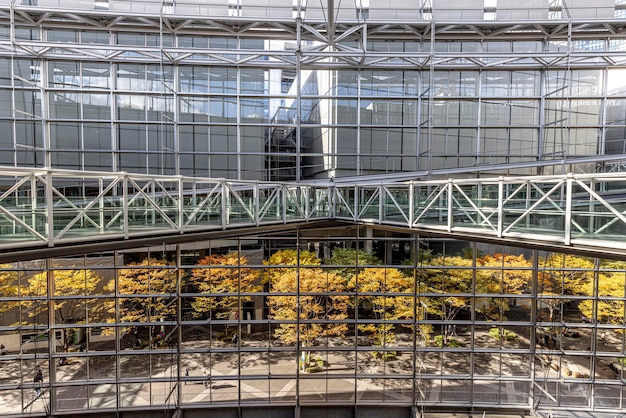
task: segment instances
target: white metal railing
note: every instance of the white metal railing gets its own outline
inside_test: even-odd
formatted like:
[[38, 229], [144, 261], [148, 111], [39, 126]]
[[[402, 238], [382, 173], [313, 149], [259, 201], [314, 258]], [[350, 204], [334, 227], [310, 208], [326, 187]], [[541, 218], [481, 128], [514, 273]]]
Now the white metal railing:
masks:
[[527, 242], [555, 242], [561, 244], [626, 249], [626, 174], [620, 173], [416, 181], [387, 181], [379, 183], [273, 183], [176, 176], [157, 176], [123, 173], [91, 172], [60, 170], [0, 168], [0, 248], [13, 248], [44, 244], [51, 247], [63, 243], [91, 242], [100, 238], [127, 238], [163, 234], [175, 234], [331, 218], [353, 222], [395, 226], [423, 231], [444, 232], [465, 237], [523, 239]]

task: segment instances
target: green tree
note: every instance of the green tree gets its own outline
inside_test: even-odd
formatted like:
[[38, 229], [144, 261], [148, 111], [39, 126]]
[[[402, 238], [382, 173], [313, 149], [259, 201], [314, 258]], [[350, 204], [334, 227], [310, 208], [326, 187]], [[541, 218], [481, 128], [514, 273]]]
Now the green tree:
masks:
[[326, 264], [338, 267], [334, 267], [332, 269], [347, 279], [349, 279], [357, 272], [357, 266], [380, 265], [382, 261], [375, 256], [361, 249], [357, 250], [352, 248], [344, 248], [338, 247], [333, 250], [331, 257]]
[[199, 292], [220, 295], [195, 298], [191, 305], [198, 313], [208, 313], [220, 319], [228, 318], [230, 314], [239, 312], [243, 303], [252, 300], [250, 295], [239, 296], [239, 293], [251, 293], [260, 291], [258, 280], [260, 275], [258, 270], [242, 267], [247, 265], [247, 259], [243, 256], [233, 252], [225, 255], [210, 255], [200, 260], [197, 265], [202, 267], [192, 269], [191, 283], [195, 285]]

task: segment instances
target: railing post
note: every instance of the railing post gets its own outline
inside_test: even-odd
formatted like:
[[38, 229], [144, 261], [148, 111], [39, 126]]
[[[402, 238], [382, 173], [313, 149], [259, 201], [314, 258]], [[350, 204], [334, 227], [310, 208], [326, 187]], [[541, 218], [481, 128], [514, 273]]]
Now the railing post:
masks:
[[409, 199], [409, 206], [408, 221], [409, 219], [408, 228], [412, 227], [414, 219], [414, 186], [413, 181], [410, 181], [408, 186], [409, 188], [409, 195], [408, 193]]
[[123, 188], [122, 192], [123, 196], [122, 204], [123, 222], [123, 230], [124, 238], [127, 239], [129, 238], [129, 212], [128, 201], [129, 203], [128, 194], [128, 180], [127, 173], [122, 174], [123, 178], [122, 180]]
[[[53, 248], [55, 239], [54, 230], [54, 217], [53, 194], [53, 176], [51, 171], [47, 169], [46, 174], [46, 186], [45, 190], [46, 196], [46, 202], [47, 224], [48, 246]], [[36, 188], [31, 191], [36, 202], [37, 197]], [[36, 231], [36, 223], [32, 226]], [[36, 211], [36, 205], [34, 209]]]
[[354, 197], [353, 216], [353, 220], [357, 223], [359, 219], [360, 209], [359, 211], [360, 205], [360, 198], [361, 198], [359, 190], [359, 186], [355, 185], [354, 188]]
[[327, 191], [328, 205], [328, 215], [333, 218], [337, 217], [336, 216], [335, 203], [336, 197], [335, 195], [336, 191], [334, 185], [330, 185]]
[[281, 185], [279, 189], [281, 194], [281, 200], [282, 204], [281, 211], [281, 221], [286, 224], [287, 218], [287, 208], [286, 210], [287, 202], [287, 191], [286, 191], [288, 186], [283, 184], [284, 185]]
[[310, 220], [311, 216], [311, 208], [309, 200], [310, 199], [311, 191], [311, 186], [307, 186], [303, 185], [299, 186], [303, 196], [304, 203], [304, 211], [305, 219], [306, 221]]
[[566, 181], [566, 202], [565, 213], [564, 236], [564, 245], [570, 245], [571, 241], [571, 234], [572, 212], [572, 197], [573, 181], [574, 181], [572, 173], [568, 173]]
[[99, 205], [99, 233], [102, 234], [104, 233], [105, 217], [105, 202], [103, 193], [104, 185], [103, 179], [101, 176], [98, 180], [99, 188], [99, 195], [100, 195], [98, 203]]
[[256, 182], [253, 189], [254, 207], [254, 222], [256, 226], [260, 226], [260, 218], [259, 211], [260, 213], [259, 192], [259, 184], [260, 183]]
[[[383, 224], [384, 218], [384, 206], [386, 198], [386, 195], [382, 192], [384, 192], [384, 188], [382, 184], [382, 183], [378, 185], [379, 207], [378, 224]], [[356, 213], [355, 211], [355, 215], [356, 217]]]
[[178, 227], [178, 231], [181, 235], [183, 233], [184, 223], [184, 185], [183, 178], [179, 176], [178, 183], [178, 223], [177, 221]]
[[222, 229], [225, 229], [229, 222], [229, 218], [227, 200], [229, 197], [229, 191], [225, 180], [220, 180], [221, 188], [221, 207], [222, 217], [221, 221], [222, 225]]
[[452, 197], [453, 191], [453, 179], [448, 179], [447, 189], [448, 207], [447, 209], [448, 213], [447, 226], [447, 230], [448, 232], [452, 232], [453, 222], [453, 201]]
[[498, 213], [497, 236], [502, 237], [503, 232], [504, 212], [503, 214], [504, 198], [504, 180], [501, 175], [498, 180]]

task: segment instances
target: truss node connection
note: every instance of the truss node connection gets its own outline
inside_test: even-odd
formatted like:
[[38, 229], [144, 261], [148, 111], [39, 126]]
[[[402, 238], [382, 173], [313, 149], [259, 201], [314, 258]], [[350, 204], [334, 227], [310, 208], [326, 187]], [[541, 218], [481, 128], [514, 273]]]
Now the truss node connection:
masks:
[[158, 234], [177, 234], [328, 219], [412, 229], [426, 232], [456, 234], [466, 239], [513, 238], [530, 244], [551, 242], [574, 247], [579, 246], [607, 249], [626, 249], [626, 177], [621, 173], [489, 178], [422, 181], [382, 182], [378, 184], [288, 183], [255, 182], [175, 176], [156, 176], [121, 173], [95, 173], [58, 170], [2, 168], [0, 172], [2, 191], [0, 198], [0, 248], [30, 247], [39, 244], [51, 247], [62, 244], [89, 242], [100, 239], [126, 239]]

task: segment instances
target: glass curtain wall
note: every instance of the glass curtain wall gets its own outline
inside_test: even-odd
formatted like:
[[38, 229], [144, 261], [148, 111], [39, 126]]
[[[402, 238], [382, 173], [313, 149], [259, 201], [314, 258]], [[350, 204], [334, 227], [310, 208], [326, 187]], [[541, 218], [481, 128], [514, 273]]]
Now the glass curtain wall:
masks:
[[[417, 237], [391, 238], [380, 232], [365, 240], [362, 233], [330, 239], [301, 236], [296, 241], [272, 237], [272, 248], [262, 245], [269, 237], [210, 242], [192, 249], [166, 247], [1, 265], [2, 300], [0, 405], [3, 414], [95, 411], [264, 406], [399, 406], [566, 410], [579, 409], [613, 413], [623, 409], [624, 312], [626, 269], [623, 262]], [[33, 380], [39, 368], [44, 380]]]
[[[0, 21], [0, 42], [17, 53], [0, 53], [0, 126], [5, 133], [0, 140], [0, 163], [7, 165], [158, 174], [170, 174], [260, 180], [296, 180], [370, 174], [457, 169], [478, 170], [491, 166], [517, 164], [516, 168], [502, 167], [505, 174], [544, 174], [564, 168], [536, 169], [537, 162], [624, 154], [624, 71], [609, 64], [610, 58], [554, 66], [538, 65], [537, 54], [620, 54], [625, 43], [600, 34], [573, 32], [571, 42], [559, 35], [546, 41], [541, 30], [521, 38], [511, 31], [507, 39], [486, 38], [475, 32], [458, 41], [444, 28], [421, 39], [385, 39], [344, 36], [337, 46], [385, 58], [385, 65], [344, 66], [337, 51], [324, 49], [330, 57], [320, 61], [312, 58], [323, 45], [299, 26], [300, 44], [295, 32], [276, 39], [245, 31], [235, 35], [199, 32], [192, 27], [174, 33], [164, 24], [140, 34], [116, 26], [58, 29], [44, 20], [37, 24]], [[597, 170], [594, 163], [569, 168], [576, 172]], [[407, 60], [418, 62], [431, 55], [438, 58], [408, 69]], [[51, 52], [28, 56], [34, 46]], [[506, 57], [515, 56], [515, 63], [507, 67]], [[296, 49], [312, 56], [299, 58]]]

